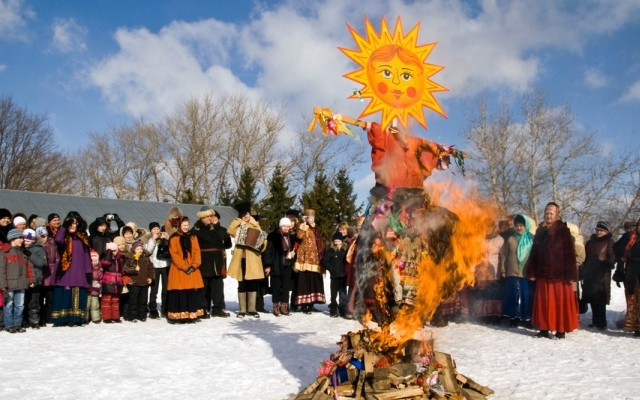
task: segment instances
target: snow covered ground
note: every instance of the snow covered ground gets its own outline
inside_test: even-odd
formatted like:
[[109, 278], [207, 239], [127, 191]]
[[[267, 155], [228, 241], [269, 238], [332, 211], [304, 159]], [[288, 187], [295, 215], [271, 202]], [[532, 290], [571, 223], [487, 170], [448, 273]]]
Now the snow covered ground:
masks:
[[[357, 321], [329, 318], [326, 305], [318, 307], [324, 312], [307, 315], [298, 313], [286, 318], [262, 314], [260, 319], [215, 318], [190, 325], [170, 325], [164, 320], [149, 320], [145, 323], [95, 324], [80, 328], [46, 328], [21, 334], [0, 333], [2, 348], [0, 355], [0, 399], [118, 399], [127, 398], [150, 399], [284, 399], [296, 394], [314, 380], [319, 362], [337, 350], [336, 343], [344, 333], [361, 329]], [[533, 339], [535, 331], [472, 323], [452, 324], [434, 330], [436, 350], [452, 354], [459, 372], [496, 391], [489, 399], [640, 399], [640, 339], [615, 328], [615, 321], [625, 308], [623, 290], [613, 286], [612, 303], [608, 308], [609, 331], [603, 333], [585, 328], [591, 319], [591, 312], [581, 316], [581, 329], [568, 335], [566, 340]], [[236, 281], [226, 279], [227, 308], [231, 311], [237, 310]], [[265, 304], [271, 305], [268, 295]]]

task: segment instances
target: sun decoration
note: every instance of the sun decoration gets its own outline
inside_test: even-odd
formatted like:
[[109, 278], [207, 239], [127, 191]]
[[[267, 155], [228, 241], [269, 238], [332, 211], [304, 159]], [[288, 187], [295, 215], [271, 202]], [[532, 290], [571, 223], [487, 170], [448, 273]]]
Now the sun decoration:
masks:
[[397, 18], [395, 29], [392, 35], [384, 17], [381, 18], [380, 36], [375, 30], [367, 17], [365, 17], [365, 25], [366, 37], [359, 35], [351, 26], [347, 25], [358, 47], [355, 51], [340, 47], [341, 51], [361, 67], [343, 76], [364, 85], [363, 89], [357, 90], [348, 98], [370, 98], [368, 105], [361, 114], [360, 118], [382, 111], [382, 128], [386, 129], [394, 120], [406, 130], [410, 115], [426, 129], [427, 125], [423, 107], [427, 107], [446, 118], [446, 114], [434, 96], [433, 92], [448, 91], [446, 87], [434, 82], [429, 79], [445, 67], [424, 62], [437, 43], [418, 45], [419, 22], [408, 34], [404, 36], [401, 18]]

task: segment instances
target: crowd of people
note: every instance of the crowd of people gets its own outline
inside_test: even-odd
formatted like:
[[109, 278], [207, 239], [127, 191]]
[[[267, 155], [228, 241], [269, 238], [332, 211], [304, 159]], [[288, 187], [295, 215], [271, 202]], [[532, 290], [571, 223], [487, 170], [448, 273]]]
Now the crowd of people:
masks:
[[[319, 310], [314, 305], [327, 304], [322, 276], [328, 273], [330, 278], [329, 313], [331, 317], [352, 318], [355, 303], [357, 237], [365, 218], [358, 218], [354, 227], [342, 222], [327, 242], [316, 225], [314, 209], [289, 210], [271, 233], [264, 232], [250, 203], [236, 204], [237, 216], [227, 227], [220, 226], [220, 214], [208, 205], [196, 213], [195, 223], [177, 207], [170, 208], [164, 222], [151, 222], [146, 230], [131, 221], [126, 223], [115, 213], [104, 214], [89, 224], [76, 212], [70, 212], [63, 218], [55, 212], [47, 216], [12, 214], [8, 209], [0, 209], [0, 288], [2, 295], [0, 326], [10, 334], [47, 326], [79, 326], [89, 323], [141, 322], [165, 317], [169, 323], [189, 323], [212, 317], [225, 318], [231, 316], [225, 305], [224, 281], [228, 276], [238, 281], [236, 318], [260, 318], [260, 313], [272, 312], [277, 318], [297, 311], [306, 315]], [[625, 223], [625, 233], [615, 241], [609, 222], [600, 221], [586, 244], [574, 225], [562, 221], [560, 207], [553, 202], [546, 205], [543, 222], [535, 229], [535, 223], [526, 215], [516, 214], [510, 222], [486, 237], [486, 258], [476, 269], [476, 285], [461, 294], [462, 307], [477, 315], [495, 315], [508, 319], [512, 327], [523, 325], [538, 329], [537, 337], [561, 339], [578, 328], [578, 313], [592, 309], [592, 329], [607, 330], [606, 307], [610, 300], [612, 278], [618, 286], [624, 283], [627, 302], [625, 329], [640, 337], [640, 246], [637, 223]], [[264, 299], [266, 293], [271, 293], [272, 311], [266, 311]], [[227, 250], [233, 248], [231, 259], [227, 262]]]
[[[225, 318], [231, 316], [225, 305], [224, 280], [228, 276], [238, 281], [238, 309], [234, 316], [260, 318], [260, 312], [265, 313], [264, 294], [271, 293], [274, 316], [289, 316], [294, 310], [306, 314], [319, 311], [314, 305], [326, 303], [323, 276], [328, 270], [331, 277], [330, 316], [351, 318], [353, 299], [349, 308], [347, 293], [347, 278], [355, 273], [352, 265], [346, 262], [348, 249], [355, 247], [354, 232], [346, 223], [337, 228], [328, 248], [315, 222], [315, 210], [289, 210], [272, 233], [263, 232], [257, 215], [248, 202], [236, 205], [238, 215], [226, 228], [220, 225], [220, 214], [212, 207], [204, 205], [196, 215], [195, 223], [177, 207], [169, 208], [166, 221], [150, 223], [146, 230], [132, 221], [126, 223], [114, 212], [97, 217], [90, 225], [78, 212], [69, 212], [64, 218], [55, 212], [47, 216], [12, 214], [8, 209], [0, 209], [0, 289], [2, 293], [0, 305], [0, 328], [13, 334], [47, 326], [80, 326], [91, 323], [143, 322], [150, 319], [166, 318], [169, 323], [190, 323], [213, 317]], [[227, 263], [227, 252], [234, 244], [231, 259]]]
[[[507, 318], [512, 327], [523, 326], [539, 330], [534, 337], [564, 339], [566, 334], [579, 328], [578, 313], [586, 313], [590, 306], [592, 313], [592, 322], [587, 327], [603, 331], [608, 329], [606, 306], [610, 303], [612, 279], [619, 287], [624, 283], [627, 306], [624, 329], [640, 337], [640, 290], [638, 283], [640, 268], [640, 245], [636, 243], [639, 227], [637, 222], [624, 222], [624, 234], [615, 239], [610, 222], [599, 220], [586, 244], [576, 225], [562, 221], [560, 206], [553, 202], [546, 204], [543, 222], [535, 230], [533, 221], [526, 215], [516, 214], [511, 221], [506, 221], [497, 232], [492, 232], [486, 239], [486, 263], [476, 271], [476, 286], [463, 294], [463, 304], [470, 312], [493, 321]], [[497, 308], [486, 304], [499, 303]], [[485, 271], [485, 276], [478, 271]]]

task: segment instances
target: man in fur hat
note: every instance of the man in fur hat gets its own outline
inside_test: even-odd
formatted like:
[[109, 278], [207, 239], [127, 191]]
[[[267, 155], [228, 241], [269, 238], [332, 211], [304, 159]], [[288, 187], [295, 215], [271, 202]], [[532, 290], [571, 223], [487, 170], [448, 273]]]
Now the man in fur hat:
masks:
[[224, 278], [226, 278], [226, 249], [231, 248], [232, 244], [230, 235], [227, 232], [226, 228], [220, 226], [220, 214], [214, 210], [211, 206], [203, 206], [200, 211], [196, 214], [199, 219], [194, 225], [192, 232], [197, 238], [199, 243], [201, 255], [201, 264], [200, 269], [204, 285], [204, 291], [206, 304], [204, 318], [208, 318], [210, 310], [211, 316], [218, 317], [229, 317], [230, 314], [225, 310], [224, 287]]

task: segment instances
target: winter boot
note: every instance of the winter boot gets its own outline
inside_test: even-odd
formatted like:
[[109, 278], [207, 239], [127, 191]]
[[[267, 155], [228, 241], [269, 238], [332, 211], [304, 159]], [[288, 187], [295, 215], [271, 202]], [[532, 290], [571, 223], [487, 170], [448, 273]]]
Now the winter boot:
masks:
[[280, 303], [280, 311], [282, 315], [289, 316], [291, 315], [288, 308], [288, 303]]
[[279, 317], [281, 315], [280, 306], [281, 308], [281, 303], [273, 303], [273, 314], [277, 317]]
[[253, 291], [255, 292], [248, 292], [247, 295], [247, 314], [256, 318], [260, 317], [256, 309], [257, 292]]
[[247, 310], [247, 293], [245, 292], [238, 292], [239, 311], [238, 312], [236, 316], [239, 318], [244, 318], [246, 314]]

